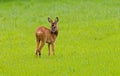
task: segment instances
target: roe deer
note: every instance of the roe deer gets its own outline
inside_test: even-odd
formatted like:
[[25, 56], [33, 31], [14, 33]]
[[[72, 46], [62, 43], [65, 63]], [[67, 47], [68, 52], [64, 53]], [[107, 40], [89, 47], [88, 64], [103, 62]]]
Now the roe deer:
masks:
[[[52, 51], [54, 56], [56, 54], [54, 53], [54, 43], [58, 34], [58, 27], [57, 27], [57, 24], [59, 20], [57, 16], [54, 22], [48, 17], [48, 20], [51, 25], [49, 30], [49, 29], [43, 26], [40, 27], [36, 30], [35, 34], [36, 34], [36, 55], [38, 55], [41, 56], [41, 50], [45, 44], [45, 43], [48, 43], [48, 55], [50, 55], [50, 45], [52, 45]], [[42, 43], [40, 44], [40, 43]], [[40, 45], [40, 46], [39, 45]]]

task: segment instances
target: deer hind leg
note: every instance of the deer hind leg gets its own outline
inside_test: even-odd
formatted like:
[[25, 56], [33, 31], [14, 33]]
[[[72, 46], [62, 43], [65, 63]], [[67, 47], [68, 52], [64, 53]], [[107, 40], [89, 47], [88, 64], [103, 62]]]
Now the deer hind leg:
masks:
[[41, 56], [41, 50], [45, 44], [44, 40], [43, 42], [42, 40], [41, 43], [39, 50], [39, 56]]
[[36, 38], [36, 55], [39, 53], [40, 49], [39, 48], [40, 40]]

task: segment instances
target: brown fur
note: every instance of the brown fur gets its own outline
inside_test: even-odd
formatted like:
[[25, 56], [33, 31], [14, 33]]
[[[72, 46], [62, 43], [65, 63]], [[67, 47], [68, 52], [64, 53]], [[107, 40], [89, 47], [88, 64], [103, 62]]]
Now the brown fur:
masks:
[[[36, 31], [35, 34], [36, 35], [36, 55], [38, 55], [38, 54], [41, 55], [41, 50], [45, 44], [45, 43], [48, 43], [48, 55], [50, 55], [50, 45], [52, 45], [52, 51], [54, 56], [56, 54], [54, 53], [54, 43], [55, 43], [56, 38], [58, 34], [58, 27], [57, 27], [58, 17], [56, 17], [56, 20], [53, 22], [49, 17], [48, 20], [51, 23], [51, 28], [49, 29], [43, 26], [39, 27]], [[42, 43], [40, 44], [40, 43]], [[55, 28], [54, 27], [55, 27]], [[40, 45], [40, 46], [39, 45]]]

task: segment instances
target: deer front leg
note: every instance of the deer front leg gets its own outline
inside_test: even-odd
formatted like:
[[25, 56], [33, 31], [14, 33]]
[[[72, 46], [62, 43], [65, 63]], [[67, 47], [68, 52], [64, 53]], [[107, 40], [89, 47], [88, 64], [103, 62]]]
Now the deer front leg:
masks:
[[52, 49], [53, 55], [55, 55], [54, 50], [54, 43], [52, 43]]
[[50, 44], [48, 42], [48, 54], [50, 57]]
[[40, 39], [39, 41], [36, 37], [36, 56], [38, 54], [40, 50], [39, 49]]

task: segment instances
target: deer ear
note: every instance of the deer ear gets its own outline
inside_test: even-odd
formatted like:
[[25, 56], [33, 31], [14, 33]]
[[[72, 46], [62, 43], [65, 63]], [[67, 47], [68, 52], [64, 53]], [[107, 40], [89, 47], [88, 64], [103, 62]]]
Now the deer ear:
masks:
[[54, 23], [53, 22], [48, 16], [48, 20], [50, 23]]
[[58, 17], [56, 17], [55, 22], [57, 23], [59, 21]]

